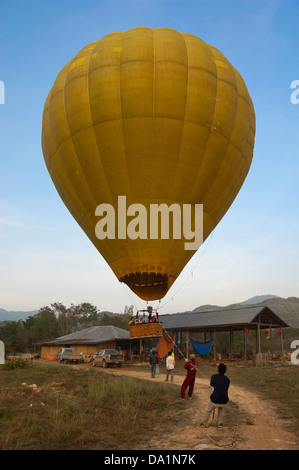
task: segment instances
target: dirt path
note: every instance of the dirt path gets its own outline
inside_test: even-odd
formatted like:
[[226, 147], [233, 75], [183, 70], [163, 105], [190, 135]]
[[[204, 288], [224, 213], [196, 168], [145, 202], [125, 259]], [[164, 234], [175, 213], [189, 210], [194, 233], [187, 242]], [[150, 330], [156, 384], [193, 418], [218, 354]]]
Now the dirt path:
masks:
[[[207, 449], [268, 450], [299, 450], [299, 440], [296, 435], [285, 429], [285, 424], [278, 417], [273, 402], [263, 400], [256, 394], [232, 384], [229, 391], [230, 403], [226, 406], [236, 406], [238, 410], [236, 414], [236, 423], [225, 425], [225, 414], [224, 416], [224, 428], [217, 428], [213, 422], [208, 428], [201, 428], [199, 425], [202, 419], [211, 391], [208, 378], [198, 375], [195, 386], [192, 400], [180, 401], [182, 408], [185, 407], [188, 414], [190, 423], [184, 428], [170, 430], [163, 440], [153, 438], [149, 444], [150, 449], [165, 450], [202, 450]], [[150, 378], [150, 370], [145, 372], [136, 367], [136, 369], [105, 369], [108, 374], [124, 375], [159, 382], [165, 381], [165, 373], [157, 375], [155, 379]], [[175, 384], [180, 386], [183, 380], [182, 376], [176, 376], [172, 385], [170, 382], [167, 386], [171, 387]], [[251, 419], [252, 424], [248, 424], [248, 418]]]

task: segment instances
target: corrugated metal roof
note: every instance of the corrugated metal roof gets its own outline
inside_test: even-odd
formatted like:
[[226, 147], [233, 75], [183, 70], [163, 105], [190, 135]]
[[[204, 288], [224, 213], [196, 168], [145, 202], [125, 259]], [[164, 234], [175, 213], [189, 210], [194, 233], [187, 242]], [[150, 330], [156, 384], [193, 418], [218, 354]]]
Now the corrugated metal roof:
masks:
[[50, 341], [43, 342], [43, 344], [72, 343], [82, 343], [89, 344], [106, 342], [111, 341], [118, 339], [129, 339], [130, 335], [129, 331], [113, 326], [109, 325], [107, 326], [95, 326], [84, 329], [55, 339]]
[[263, 306], [251, 306], [249, 307], [239, 308], [228, 310], [224, 310], [201, 312], [186, 312], [174, 314], [163, 315], [159, 315], [159, 319], [163, 324], [163, 328], [168, 329], [216, 328], [219, 328], [229, 326], [240, 326], [249, 325], [254, 322], [257, 323], [260, 315], [260, 323], [280, 327], [285, 327], [289, 326], [275, 313], [270, 308]]
[[[242, 329], [246, 324], [250, 328], [251, 326], [255, 328], [258, 321], [263, 325], [277, 327], [288, 327], [289, 325], [267, 306], [247, 306], [247, 307], [225, 310], [201, 312], [186, 312], [173, 314], [159, 315], [159, 319], [162, 323], [164, 329], [173, 330], [197, 330], [201, 328], [208, 330], [219, 329], [219, 330], [231, 327], [235, 329]], [[39, 344], [74, 344], [78, 343], [85, 344], [96, 344], [115, 340], [130, 339], [130, 332], [126, 330], [110, 325], [106, 326], [94, 326], [57, 338], [53, 340], [40, 342]]]

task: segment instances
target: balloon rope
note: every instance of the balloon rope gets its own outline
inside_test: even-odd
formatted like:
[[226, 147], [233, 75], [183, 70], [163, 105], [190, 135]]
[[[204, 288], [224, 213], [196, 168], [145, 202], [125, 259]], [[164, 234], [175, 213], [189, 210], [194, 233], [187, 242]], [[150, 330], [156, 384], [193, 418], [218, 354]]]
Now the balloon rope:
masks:
[[[169, 340], [171, 340], [173, 344], [177, 349], [181, 355], [183, 357], [181, 358], [187, 359], [180, 349], [179, 348], [175, 343], [175, 342], [169, 335], [165, 329], [163, 329], [163, 332], [168, 336]], [[209, 379], [204, 373], [195, 366], [193, 366], [194, 368], [206, 378]]]
[[137, 313], [139, 309], [137, 308], [135, 303], [134, 300], [133, 301], [129, 293], [125, 288], [122, 282], [120, 282], [121, 285], [124, 291], [127, 295], [131, 303], [132, 303], [136, 310]]
[[[159, 309], [163, 308], [163, 307], [179, 293], [182, 288], [186, 283], [190, 277], [191, 276], [193, 276], [193, 273], [200, 261], [208, 246], [210, 242], [213, 237], [213, 233], [212, 233], [209, 238], [207, 243], [199, 258], [191, 272], [182, 284], [175, 293], [175, 294], [170, 297]], [[157, 308], [158, 310], [158, 307]]]

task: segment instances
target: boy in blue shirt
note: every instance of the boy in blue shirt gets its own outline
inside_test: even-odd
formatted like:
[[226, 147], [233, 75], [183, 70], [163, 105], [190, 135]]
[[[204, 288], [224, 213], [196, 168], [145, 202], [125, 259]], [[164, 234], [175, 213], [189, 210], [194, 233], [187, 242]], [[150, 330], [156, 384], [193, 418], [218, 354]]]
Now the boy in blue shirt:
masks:
[[209, 427], [207, 425], [211, 412], [218, 408], [217, 421], [217, 427], [222, 427], [221, 418], [223, 411], [223, 409], [229, 400], [228, 393], [228, 389], [230, 384], [230, 380], [225, 376], [226, 368], [225, 364], [221, 363], [218, 367], [218, 374], [212, 375], [210, 385], [215, 388], [210, 397], [210, 401], [208, 404], [204, 418], [200, 426], [203, 427]]

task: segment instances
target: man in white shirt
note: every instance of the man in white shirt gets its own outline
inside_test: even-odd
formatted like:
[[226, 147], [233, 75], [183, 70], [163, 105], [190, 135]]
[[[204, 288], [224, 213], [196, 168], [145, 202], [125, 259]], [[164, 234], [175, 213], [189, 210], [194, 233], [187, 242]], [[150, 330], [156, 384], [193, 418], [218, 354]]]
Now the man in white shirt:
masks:
[[168, 381], [169, 375], [169, 373], [171, 377], [171, 381], [173, 381], [173, 376], [175, 364], [175, 359], [170, 350], [166, 359], [166, 377], [165, 381]]

